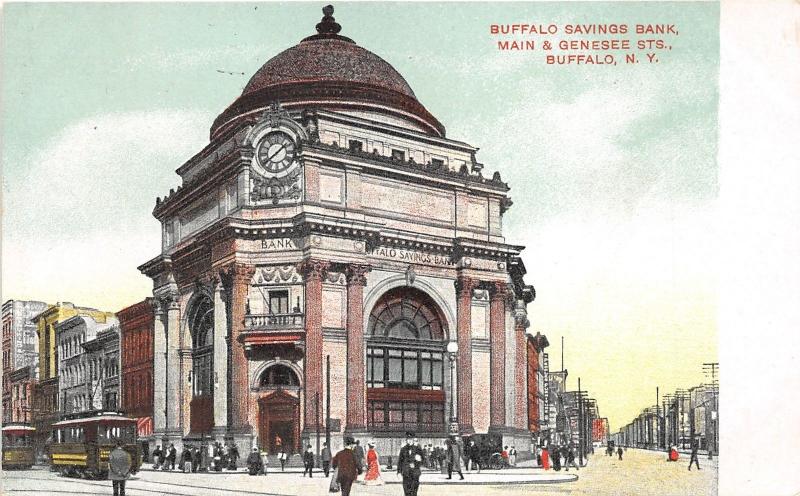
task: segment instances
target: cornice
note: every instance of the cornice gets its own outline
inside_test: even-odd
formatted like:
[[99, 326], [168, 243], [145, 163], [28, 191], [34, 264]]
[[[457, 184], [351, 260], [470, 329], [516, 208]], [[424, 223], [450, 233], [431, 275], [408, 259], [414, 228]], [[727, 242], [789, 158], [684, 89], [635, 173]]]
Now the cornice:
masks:
[[508, 184], [502, 181], [499, 172], [495, 172], [491, 179], [484, 178], [480, 172], [474, 173], [469, 171], [469, 167], [465, 163], [459, 171], [450, 170], [447, 165], [438, 166], [430, 163], [424, 164], [417, 163], [411, 158], [404, 160], [400, 160], [377, 153], [365, 151], [352, 150], [332, 144], [327, 144], [320, 142], [304, 143], [304, 149], [311, 151], [316, 150], [331, 153], [340, 156], [357, 158], [378, 165], [389, 165], [393, 168], [388, 172], [403, 172], [421, 175], [430, 179], [446, 180], [451, 181], [457, 180], [459, 185], [486, 187], [496, 193], [504, 194], [510, 190]]

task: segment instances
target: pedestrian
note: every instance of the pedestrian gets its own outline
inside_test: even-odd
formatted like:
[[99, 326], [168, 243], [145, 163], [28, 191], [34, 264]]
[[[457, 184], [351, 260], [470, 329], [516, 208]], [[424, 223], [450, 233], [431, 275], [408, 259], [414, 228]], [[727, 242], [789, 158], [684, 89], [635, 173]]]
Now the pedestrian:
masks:
[[281, 447], [278, 456], [281, 466], [281, 471], [283, 472], [285, 468], [285, 464], [288, 457], [287, 453], [283, 450], [282, 445]]
[[575, 470], [579, 470], [579, 466], [575, 463], [575, 454], [574, 450], [572, 446], [565, 448], [566, 452], [565, 460], [565, 470], [568, 471], [570, 466], [571, 465], [577, 469]]
[[477, 467], [478, 474], [481, 470], [480, 457], [480, 449], [476, 444], [474, 440], [470, 440], [470, 444], [469, 451], [468, 455], [470, 459], [470, 465], [473, 470]]
[[460, 480], [464, 480], [464, 477], [461, 468], [462, 449], [457, 440], [454, 436], [447, 440], [447, 472], [448, 476], [447, 479], [452, 479], [452, 475], [453, 471], [457, 472], [460, 476]]
[[362, 473], [365, 465], [364, 460], [365, 462], [365, 453], [363, 448], [360, 444], [360, 440], [356, 440], [354, 449], [353, 453], [356, 458], [357, 463], [359, 468], [359, 473]]
[[550, 460], [548, 447], [546, 445], [542, 447], [542, 448], [540, 456], [541, 456], [541, 464], [545, 471], [550, 469]]
[[379, 457], [375, 449], [375, 443], [371, 440], [368, 444], [368, 448], [366, 456], [367, 468], [364, 480], [365, 485], [383, 485], [384, 483], [381, 477], [379, 462]]
[[167, 463], [165, 466], [165, 470], [174, 470], [177, 456], [177, 450], [172, 442], [169, 447], [167, 458]]
[[315, 463], [314, 456], [311, 445], [309, 443], [306, 450], [303, 454], [304, 469], [303, 476], [304, 478], [307, 472], [310, 478], [314, 477], [312, 473], [313, 472], [314, 464]]
[[262, 467], [263, 475], [267, 475], [269, 461], [268, 463], [268, 453], [266, 450], [262, 450], [260, 453], [261, 458], [262, 462]]
[[252, 476], [261, 473], [262, 467], [262, 460], [257, 447], [253, 447], [251, 452], [248, 456], [246, 461], [248, 469], [248, 474]]
[[200, 467], [201, 463], [201, 454], [199, 449], [196, 446], [192, 448], [191, 457], [191, 469], [192, 473], [197, 473]]
[[153, 468], [154, 470], [158, 470], [160, 468], [162, 460], [163, 453], [160, 445], [157, 445], [156, 449], [153, 452]]
[[237, 470], [237, 463], [240, 456], [238, 448], [235, 444], [231, 444], [229, 449], [228, 470], [233, 470], [233, 471]]
[[510, 450], [509, 451], [509, 463], [512, 467], [516, 467], [517, 449], [512, 445]]
[[406, 445], [401, 448], [398, 458], [398, 467], [397, 472], [402, 475], [404, 494], [406, 496], [417, 496], [419, 485], [419, 481], [421, 473], [420, 466], [422, 462], [422, 450], [419, 448], [418, 443], [412, 432], [406, 432]]
[[620, 462], [623, 458], [623, 449], [622, 447], [618, 447], [617, 452], [619, 461], [620, 459]]
[[510, 466], [510, 464], [509, 459], [510, 461], [508, 447], [506, 444], [501, 452], [501, 458], [503, 465], [504, 468]]
[[125, 484], [131, 470], [132, 464], [132, 460], [130, 454], [123, 450], [121, 441], [117, 441], [116, 446], [109, 455], [108, 464], [109, 462], [109, 473], [108, 477], [112, 480], [113, 492], [113, 496], [125, 496]]
[[332, 456], [331, 455], [331, 451], [328, 446], [327, 442], [323, 442], [323, 447], [321, 451], [321, 459], [323, 471], [326, 478], [329, 477], [330, 465]]
[[345, 437], [345, 447], [334, 456], [332, 460], [332, 466], [334, 469], [335, 481], [340, 485], [342, 496], [349, 496], [351, 489], [353, 483], [361, 472], [356, 460], [354, 452], [355, 443], [354, 439], [350, 437]]
[[690, 462], [688, 468], [689, 472], [691, 469], [692, 463], [695, 463], [698, 470], [700, 470], [698, 457], [699, 443], [697, 440], [692, 445], [690, 457]]
[[180, 460], [180, 467], [184, 473], [191, 473], [192, 469], [192, 453], [188, 445], [184, 445], [184, 448]]
[[553, 470], [557, 471], [561, 471], [561, 454], [559, 446], [552, 446], [551, 450]]

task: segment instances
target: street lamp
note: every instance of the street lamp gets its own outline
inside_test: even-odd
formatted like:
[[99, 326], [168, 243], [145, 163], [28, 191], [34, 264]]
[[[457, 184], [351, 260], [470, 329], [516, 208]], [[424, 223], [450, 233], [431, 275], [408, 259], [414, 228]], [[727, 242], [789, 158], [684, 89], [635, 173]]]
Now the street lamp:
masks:
[[455, 408], [455, 366], [458, 349], [458, 343], [455, 341], [449, 341], [446, 348], [450, 361], [450, 398], [451, 402], [450, 409], [451, 415], [450, 430], [450, 434], [455, 435], [459, 434], [459, 427], [458, 420]]

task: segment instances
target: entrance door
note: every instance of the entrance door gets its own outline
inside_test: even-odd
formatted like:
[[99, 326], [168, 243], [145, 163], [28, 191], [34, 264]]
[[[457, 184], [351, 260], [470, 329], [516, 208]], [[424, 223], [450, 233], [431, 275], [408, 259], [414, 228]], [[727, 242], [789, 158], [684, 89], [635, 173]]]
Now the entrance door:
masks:
[[273, 393], [259, 400], [259, 443], [262, 448], [267, 447], [270, 454], [277, 454], [282, 447], [289, 455], [298, 452], [299, 440], [299, 399], [282, 390], [278, 390]]

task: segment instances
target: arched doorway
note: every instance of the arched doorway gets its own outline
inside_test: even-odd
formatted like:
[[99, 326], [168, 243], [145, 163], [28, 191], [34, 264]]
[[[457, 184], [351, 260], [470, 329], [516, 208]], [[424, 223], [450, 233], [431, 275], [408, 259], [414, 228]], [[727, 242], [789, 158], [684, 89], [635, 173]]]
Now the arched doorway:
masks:
[[396, 431], [442, 432], [446, 429], [444, 384], [445, 372], [445, 353], [447, 338], [446, 322], [438, 306], [426, 293], [412, 287], [398, 287], [387, 292], [378, 301], [370, 313], [366, 337], [367, 345], [366, 375], [367, 385], [367, 423], [371, 431]]
[[269, 393], [258, 400], [259, 410], [259, 444], [262, 449], [266, 448], [270, 454], [277, 454], [282, 448], [289, 454], [300, 452], [300, 404], [299, 397], [291, 394], [287, 390], [299, 391], [300, 384], [297, 374], [287, 365], [278, 363], [270, 366], [260, 374], [258, 388]]
[[190, 374], [192, 389], [192, 397], [190, 401], [190, 431], [195, 434], [210, 433], [214, 426], [213, 403], [213, 355], [214, 323], [213, 302], [209, 297], [204, 295], [195, 301], [189, 312], [188, 323], [192, 341], [191, 353], [192, 367]]

